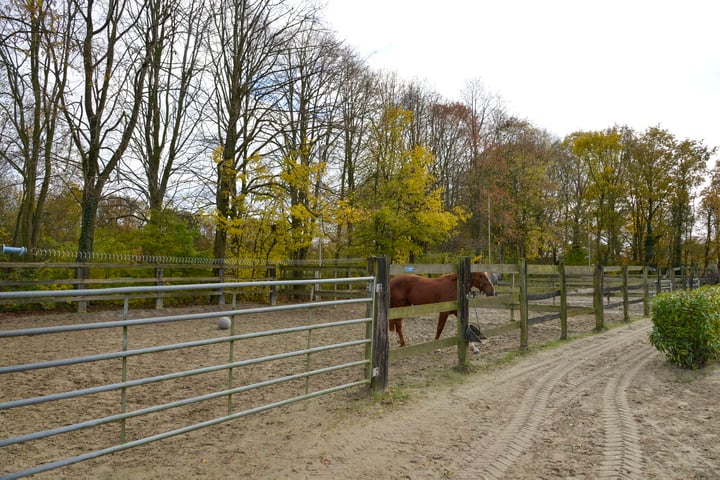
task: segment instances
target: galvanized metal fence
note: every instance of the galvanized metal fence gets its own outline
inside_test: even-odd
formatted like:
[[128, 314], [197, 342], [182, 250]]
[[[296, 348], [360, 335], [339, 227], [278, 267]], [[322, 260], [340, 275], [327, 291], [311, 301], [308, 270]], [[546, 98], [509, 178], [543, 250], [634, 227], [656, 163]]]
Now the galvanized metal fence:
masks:
[[[125, 300], [121, 319], [0, 330], [0, 381], [0, 479], [8, 480], [48, 471], [285, 405], [350, 388], [371, 384], [373, 374], [373, 312], [375, 308], [375, 277], [365, 277], [165, 286], [131, 287], [43, 292], [0, 292], [0, 298], [29, 297], [42, 301], [43, 296], [84, 296], [123, 295]], [[366, 284], [366, 297], [247, 308], [236, 308], [234, 291], [268, 285]], [[219, 290], [233, 297], [233, 303], [220, 309], [180, 315], [132, 317], [129, 307], [132, 296], [154, 292]], [[18, 467], [9, 459], [24, 445], [114, 425], [114, 440], [112, 444], [64, 458], [46, 458], [44, 463]], [[93, 331], [112, 332], [119, 349], [59, 358], [47, 358], [47, 352], [36, 352], [41, 359], [36, 361], [12, 361], [13, 357], [24, 359], [39, 337], [57, 334], [63, 343], [76, 335]], [[48, 375], [64, 375], [63, 368], [86, 368], [93, 363], [108, 366], [108, 362], [120, 362], [120, 368], [104, 368], [102, 374], [114, 372], [119, 378], [95, 385], [46, 393], [42, 377], [31, 378], [37, 372], [54, 372]], [[24, 410], [36, 411], [98, 394], [113, 410], [101, 416], [79, 420], [56, 414], [57, 424], [47, 425], [52, 415], [43, 415], [42, 428], [27, 427]], [[339, 309], [354, 307], [344, 319], [248, 331], [242, 319], [262, 314], [310, 312], [325, 308]], [[126, 426], [130, 420], [209, 403], [211, 414], [185, 425], [177, 424], [147, 436], [146, 429], [134, 428], [130, 434]], [[146, 345], [147, 328], [158, 329], [221, 318], [232, 319], [227, 332], [209, 332], [192, 339], [193, 328], [187, 328], [190, 338], [180, 342]], [[165, 372], [130, 374], [130, 361], [162, 354], [158, 363], [175, 358], [174, 368]], [[212, 391], [177, 394], [174, 382], [208, 376], [215, 378]], [[249, 394], [277, 386], [298, 385], [299, 392], [282, 390], [284, 397], [267, 400], [268, 395], [260, 395], [261, 401], [252, 404]], [[168, 385], [164, 394], [145, 404], [130, 395], [136, 391], [163, 383]], [[282, 366], [273, 373], [244, 378], [240, 371], [278, 362]], [[184, 369], [186, 353], [194, 349], [201, 349], [202, 366]], [[258, 356], [242, 357], [243, 346], [252, 341], [265, 341]], [[67, 350], [80, 353], [86, 343], [95, 345], [93, 341], [82, 340], [70, 343]], [[315, 345], [320, 331], [345, 331], [345, 336], [334, 333]], [[310, 378], [331, 378], [310, 389]], [[16, 399], [13, 395], [26, 391], [31, 395]], [[269, 338], [292, 338], [293, 342]], [[314, 358], [323, 358], [318, 364], [312, 363]], [[78, 377], [91, 376], [75, 372]], [[83, 316], [91, 320], [93, 313]]]

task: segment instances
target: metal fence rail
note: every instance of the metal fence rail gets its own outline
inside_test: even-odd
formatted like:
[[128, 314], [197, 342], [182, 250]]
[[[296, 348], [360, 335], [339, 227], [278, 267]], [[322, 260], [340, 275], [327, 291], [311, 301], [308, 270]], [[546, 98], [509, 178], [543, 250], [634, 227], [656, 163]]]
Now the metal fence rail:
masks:
[[[16, 338], [63, 333], [68, 335], [103, 329], [122, 329], [122, 350], [32, 362], [0, 365], [0, 384], [6, 385], [6, 379], [14, 374], [27, 374], [35, 371], [110, 360], [122, 361], [121, 381], [22, 398], [0, 401], [0, 413], [32, 406], [41, 407], [56, 402], [110, 392], [119, 393], [118, 412], [4, 438], [0, 432], [0, 454], [9, 447], [114, 423], [120, 426], [119, 442], [111, 446], [60, 459], [55, 459], [15, 472], [0, 472], [0, 479], [7, 480], [40, 473], [225, 422], [249, 415], [345, 389], [369, 384], [372, 376], [372, 314], [342, 320], [240, 333], [235, 333], [236, 319], [245, 315], [366, 304], [365, 312], [372, 312], [374, 305], [374, 276], [348, 278], [224, 283], [220, 285], [225, 292], [262, 285], [336, 284], [365, 283], [368, 297], [241, 309], [233, 305], [231, 309], [201, 313], [130, 319], [129, 299], [141, 291], [158, 291], [219, 289], [218, 284], [76, 290], [64, 292], [0, 292], [0, 298], [30, 297], [42, 299], [43, 295], [83, 295], [91, 299], [93, 295], [125, 294], [123, 320], [0, 330], [0, 338], [11, 342]], [[132, 349], [128, 348], [130, 333], [133, 328], [221, 317], [233, 317], [233, 323], [226, 336], [194, 340]], [[223, 415], [131, 440], [126, 439], [125, 422], [129, 419], [217, 399], [227, 398], [227, 409]], [[128, 379], [127, 363], [130, 358], [153, 354], [179, 352], [185, 349], [218, 345], [227, 348], [227, 361], [211, 365]], [[130, 410], [127, 400], [128, 389], [206, 374], [227, 371], [226, 387], [213, 391], [207, 391], [184, 398], [168, 401], [160, 400], [151, 405]], [[307, 381], [312, 377], [330, 374], [348, 369], [351, 378], [344, 377], [340, 383], [322, 386], [319, 390], [309, 391], [306, 383], [304, 392], [246, 408], [233, 406], [232, 396], [291, 382]], [[306, 347], [237, 360], [232, 355], [242, 342], [288, 334], [308, 335]], [[304, 370], [238, 384], [233, 378], [234, 369], [304, 357], [307, 363]], [[312, 332], [353, 326], [364, 333], [356, 338], [315, 346], [309, 345]], [[310, 358], [314, 355], [349, 350], [351, 355], [359, 350], [364, 352], [357, 357], [322, 366], [310, 366]], [[12, 350], [12, 342], [6, 347]]]

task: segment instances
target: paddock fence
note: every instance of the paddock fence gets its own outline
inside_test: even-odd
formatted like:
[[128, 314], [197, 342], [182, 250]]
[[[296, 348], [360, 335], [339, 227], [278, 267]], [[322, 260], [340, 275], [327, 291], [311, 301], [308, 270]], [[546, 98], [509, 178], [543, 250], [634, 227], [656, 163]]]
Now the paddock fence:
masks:
[[[0, 292], [0, 299], [43, 301], [45, 296], [81, 298], [90, 302], [95, 296], [123, 297], [123, 311], [106, 312], [101, 320], [96, 313], [39, 316], [28, 324], [6, 329], [7, 322], [0, 323], [0, 479], [10, 480], [48, 471], [268, 410], [354, 387], [371, 387], [373, 382], [373, 323], [375, 303], [375, 278], [368, 275], [346, 278], [218, 283], [175, 286], [140, 286], [57, 291]], [[317, 300], [281, 305], [238, 306], [235, 302], [245, 288], [313, 286], [331, 287], [337, 283], [366, 293], [361, 297], [330, 300]], [[220, 289], [231, 299], [228, 305], [198, 308], [196, 312], [173, 316], [149, 315], [147, 310], [130, 310], [133, 297], [181, 291], [199, 293]], [[226, 330], [217, 321], [226, 316], [231, 322]], [[81, 451], [85, 445], [92, 445], [91, 450]], [[32, 465], [22, 463], [32, 456]]]
[[[56, 280], [45, 280], [37, 290], [17, 272], [27, 265], [0, 265], [6, 273], [0, 293], [0, 309], [45, 304], [52, 313], [58, 304], [97, 306], [91, 310], [69, 308], [67, 313], [38, 314], [23, 324], [13, 324], [11, 315], [0, 320], [0, 480], [21, 478], [338, 391], [357, 387], [381, 392], [386, 387], [389, 362], [441, 348], [456, 347], [458, 368], [466, 367], [471, 313], [486, 310], [499, 319], [496, 326], [482, 331], [487, 337], [520, 330], [519, 349], [528, 346], [528, 324], [559, 320], [563, 338], [567, 333], [568, 317], [593, 313], [598, 331], [603, 328], [603, 309], [642, 302], [648, 315], [650, 295], [663, 289], [661, 276], [650, 276], [647, 267], [575, 267], [559, 265], [497, 264], [472, 264], [467, 256], [446, 264], [392, 264], [383, 256], [347, 265], [300, 265], [300, 270], [283, 267], [282, 276], [311, 278], [275, 279], [269, 269], [254, 280], [228, 281], [240, 272], [222, 277], [182, 276], [184, 266], [142, 266], [146, 269], [163, 268], [163, 276], [116, 277], [118, 264], [108, 264], [109, 278], [97, 278], [86, 289], [59, 274]], [[457, 301], [389, 309], [389, 277], [401, 273], [432, 275], [458, 273], [458, 292], [465, 292], [472, 271], [486, 271], [495, 279], [496, 297], [459, 294]], [[448, 338], [391, 349], [388, 334], [389, 319], [424, 315], [457, 309], [457, 331]], [[163, 315], [167, 299], [188, 299], [181, 315]], [[217, 326], [219, 317], [228, 317], [231, 325], [225, 331]], [[75, 263], [59, 267], [72, 276]], [[180, 269], [171, 275], [165, 275], [172, 268]]]
[[642, 303], [644, 316], [649, 314], [651, 284], [646, 267], [635, 266], [609, 267], [596, 266], [530, 265], [523, 260], [515, 264], [471, 264], [468, 257], [455, 264], [407, 264], [390, 266], [390, 274], [412, 273], [433, 276], [458, 272], [458, 292], [467, 292], [469, 283], [464, 272], [488, 272], [495, 281], [495, 296], [485, 297], [473, 291], [465, 295], [460, 295], [456, 301], [389, 309], [389, 319], [413, 317], [446, 311], [457, 310], [457, 336], [391, 349], [388, 356], [391, 360], [408, 357], [441, 348], [457, 345], [459, 367], [465, 363], [467, 355], [468, 326], [471, 322], [471, 312], [481, 310], [495, 311], [498, 317], [505, 316], [506, 322], [482, 331], [486, 337], [501, 335], [519, 329], [519, 348], [528, 348], [528, 326], [559, 319], [561, 330], [560, 339], [567, 339], [568, 318], [579, 315], [594, 314], [597, 332], [604, 329], [604, 309], [622, 307], [624, 319], [629, 322], [629, 306], [636, 303]]

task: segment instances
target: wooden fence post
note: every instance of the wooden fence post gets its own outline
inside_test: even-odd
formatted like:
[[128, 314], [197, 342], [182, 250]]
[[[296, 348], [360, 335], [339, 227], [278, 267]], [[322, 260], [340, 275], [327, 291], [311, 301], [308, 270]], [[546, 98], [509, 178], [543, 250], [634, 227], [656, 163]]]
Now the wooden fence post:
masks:
[[[277, 300], [278, 290], [276, 284], [272, 284], [270, 288], [270, 305], [273, 306], [277, 305]], [[270, 280], [277, 280], [277, 274], [276, 270], [277, 270], [275, 266], [269, 266], [267, 270], [267, 275]]]
[[669, 291], [674, 291], [676, 286], [675, 271], [674, 267], [671, 265], [669, 265], [668, 268], [669, 273], [670, 285], [671, 290]]
[[[162, 267], [155, 267], [155, 278], [156, 276], [155, 285], [157, 286], [161, 286], [164, 284], [163, 279], [164, 273]], [[157, 309], [162, 309], [164, 302], [164, 296], [163, 292], [156, 292], [155, 307]]]
[[522, 258], [519, 263], [519, 299], [520, 321], [520, 349], [522, 350], [527, 349], [528, 345], [528, 275], [527, 259]]
[[599, 332], [604, 330], [604, 315], [603, 292], [603, 278], [604, 270], [602, 265], [596, 265], [594, 273], [594, 282], [593, 303], [596, 325], [594, 331]]
[[[224, 267], [220, 267], [217, 271], [218, 275], [218, 282], [220, 283], [224, 283], [225, 272], [225, 268]], [[219, 292], [218, 299], [218, 305], [224, 305], [225, 303], [225, 298], [224, 289], [221, 288]]]
[[[76, 279], [79, 281], [76, 285], [76, 289], [83, 289], [87, 288], [87, 284], [83, 282], [89, 277], [89, 268], [85, 265], [76, 267]], [[77, 306], [77, 312], [82, 314], [87, 313], [87, 300], [79, 300]]]
[[561, 333], [560, 340], [567, 340], [567, 319], [568, 315], [567, 308], [567, 291], [565, 269], [564, 263], [560, 263], [558, 266], [560, 294], [560, 317]]
[[376, 277], [375, 291], [370, 293], [375, 296], [373, 318], [371, 336], [372, 340], [370, 372], [371, 377], [370, 388], [373, 392], [383, 392], [387, 385], [389, 356], [388, 323], [390, 297], [389, 278], [390, 263], [388, 257], [372, 257], [368, 260], [369, 274]]
[[458, 368], [461, 372], [467, 370], [467, 359], [468, 341], [466, 337], [466, 331], [468, 327], [469, 319], [469, 306], [468, 293], [470, 284], [471, 270], [470, 257], [463, 257], [458, 264], [457, 289], [458, 294], [457, 325], [457, 340]]
[[622, 271], [622, 277], [623, 286], [622, 284], [623, 298], [623, 319], [626, 323], [630, 321], [629, 310], [629, 303], [628, 280], [628, 266], [623, 264]]
[[643, 280], [643, 312], [644, 316], [650, 316], [650, 303], [649, 286], [648, 267], [644, 265], [642, 274]]

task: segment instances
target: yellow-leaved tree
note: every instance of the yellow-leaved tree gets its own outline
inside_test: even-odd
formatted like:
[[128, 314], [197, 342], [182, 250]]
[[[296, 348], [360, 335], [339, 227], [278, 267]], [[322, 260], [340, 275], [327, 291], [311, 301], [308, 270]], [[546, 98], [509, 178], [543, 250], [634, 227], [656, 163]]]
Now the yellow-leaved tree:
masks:
[[429, 170], [433, 157], [423, 146], [410, 146], [405, 138], [412, 121], [412, 112], [396, 107], [388, 107], [372, 132], [369, 153], [362, 166], [362, 179], [354, 195], [338, 206], [338, 221], [352, 221], [354, 225], [354, 234], [350, 247], [351, 254], [358, 256], [377, 254], [388, 255], [393, 260], [406, 260], [448, 239], [454, 229], [467, 217], [460, 208], [450, 211], [444, 208], [440, 188], [435, 187], [435, 179]]

